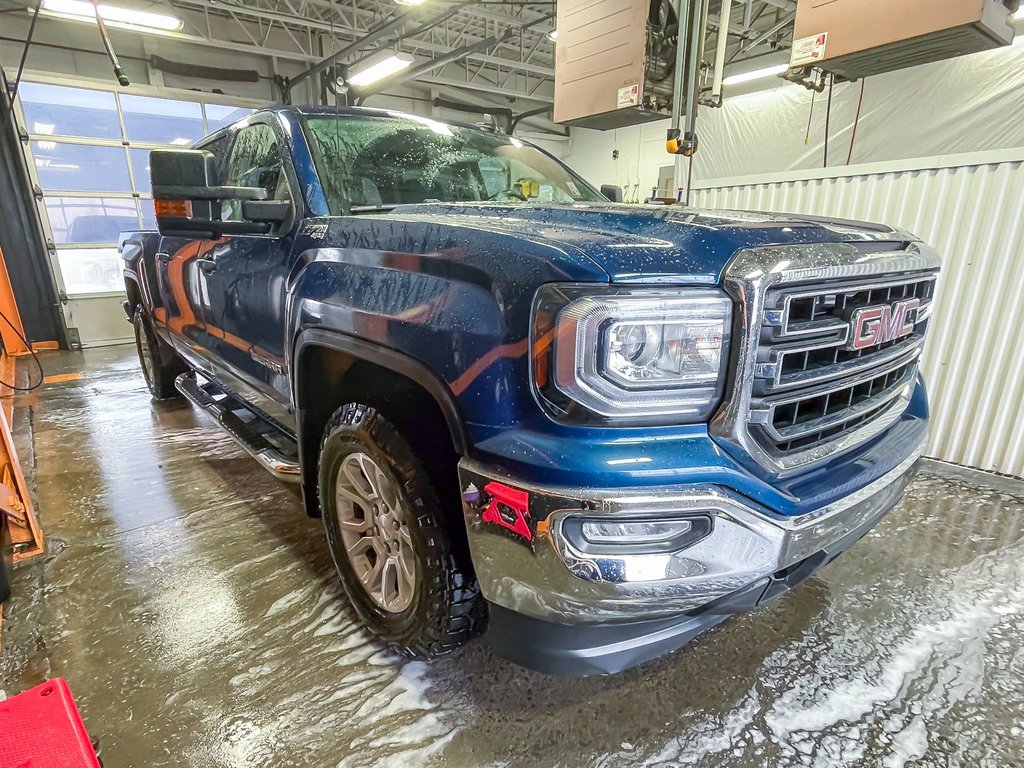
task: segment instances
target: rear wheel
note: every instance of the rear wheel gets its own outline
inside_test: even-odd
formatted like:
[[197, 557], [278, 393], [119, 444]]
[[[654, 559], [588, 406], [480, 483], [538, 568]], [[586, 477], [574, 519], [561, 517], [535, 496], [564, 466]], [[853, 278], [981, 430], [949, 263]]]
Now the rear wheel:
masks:
[[446, 520], [428, 473], [400, 432], [375, 409], [361, 404], [347, 404], [336, 412], [326, 428], [320, 456], [318, 485], [328, 543], [345, 592], [362, 621], [378, 637], [407, 656], [426, 657], [447, 653], [465, 642], [477, 632], [484, 612], [476, 580], [459, 564], [446, 528]]
[[140, 363], [146, 383], [153, 397], [159, 401], [180, 396], [174, 385], [175, 378], [188, 369], [177, 356], [165, 348], [157, 337], [149, 319], [142, 307], [137, 306], [133, 318], [136, 345]]

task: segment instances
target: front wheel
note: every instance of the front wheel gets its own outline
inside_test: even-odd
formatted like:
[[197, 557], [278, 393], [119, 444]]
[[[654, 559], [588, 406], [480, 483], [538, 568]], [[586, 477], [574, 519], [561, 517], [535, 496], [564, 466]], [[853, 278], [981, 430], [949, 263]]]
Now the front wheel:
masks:
[[375, 409], [361, 404], [348, 404], [339, 409], [329, 422], [321, 448], [318, 484], [327, 538], [342, 585], [354, 609], [368, 629], [392, 647], [410, 657], [433, 657], [453, 650], [477, 633], [484, 607], [476, 581], [457, 561], [448, 535], [445, 518], [427, 472], [401, 433]]
[[177, 356], [165, 355], [173, 358], [170, 363], [164, 362], [165, 353], [148, 317], [141, 306], [137, 306], [133, 316], [133, 322], [137, 351], [144, 378], [153, 398], [161, 401], [179, 396], [174, 384], [176, 377], [187, 370]]

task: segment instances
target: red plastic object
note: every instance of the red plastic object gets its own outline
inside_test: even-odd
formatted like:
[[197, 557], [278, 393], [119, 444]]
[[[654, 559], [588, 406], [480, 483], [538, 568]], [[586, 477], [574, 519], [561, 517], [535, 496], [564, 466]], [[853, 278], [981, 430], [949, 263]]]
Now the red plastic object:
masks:
[[484, 489], [485, 494], [492, 495], [492, 499], [483, 512], [481, 517], [484, 522], [496, 524], [521, 536], [528, 541], [532, 541], [533, 535], [526, 518], [529, 517], [527, 492], [509, 487], [497, 482], [490, 482]]
[[64, 679], [56, 678], [0, 703], [0, 768], [100, 768], [100, 764], [73, 699], [67, 683]]

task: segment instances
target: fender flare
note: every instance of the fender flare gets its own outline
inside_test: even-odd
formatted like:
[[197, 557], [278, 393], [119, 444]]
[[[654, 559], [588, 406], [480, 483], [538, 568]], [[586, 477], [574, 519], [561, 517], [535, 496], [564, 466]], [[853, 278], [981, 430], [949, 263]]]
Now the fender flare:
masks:
[[332, 349], [392, 371], [409, 379], [424, 389], [434, 400], [442, 411], [456, 451], [463, 456], [467, 455], [468, 442], [463, 421], [454, 397], [446, 383], [424, 364], [397, 350], [340, 332], [319, 328], [300, 330], [293, 347], [292, 363], [296, 372], [292, 384], [292, 397], [297, 410], [301, 410], [299, 402], [300, 381], [298, 373], [301, 369], [300, 361], [306, 349], [312, 347]]

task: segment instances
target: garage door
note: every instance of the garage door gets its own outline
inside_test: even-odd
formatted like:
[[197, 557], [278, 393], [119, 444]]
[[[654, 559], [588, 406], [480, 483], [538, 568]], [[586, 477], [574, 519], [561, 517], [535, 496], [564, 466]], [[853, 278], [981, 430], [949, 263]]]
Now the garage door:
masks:
[[84, 87], [58, 82], [26, 81], [19, 91], [20, 119], [29, 139], [29, 163], [42, 196], [40, 204], [42, 218], [53, 249], [50, 255], [60, 282], [67, 326], [77, 329], [82, 346], [97, 346], [128, 341], [132, 332], [119, 305], [124, 297], [117, 243], [119, 232], [155, 226], [148, 169], [149, 151], [160, 148], [183, 147], [251, 112], [254, 104], [228, 103], [222, 96], [208, 96], [216, 101], [197, 100], [149, 95], [153, 90], [128, 93], [95, 87]]

